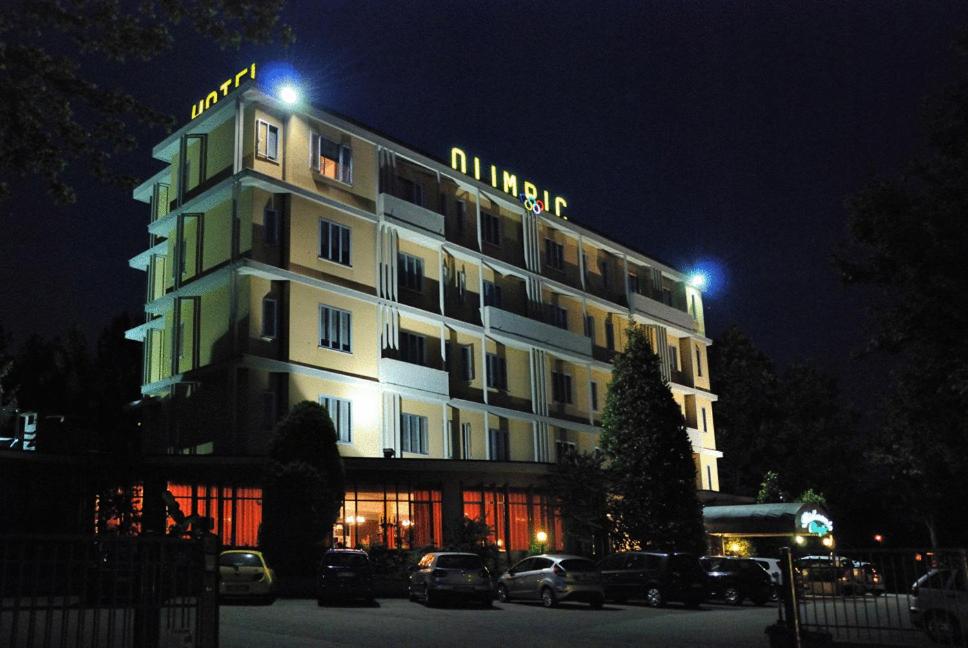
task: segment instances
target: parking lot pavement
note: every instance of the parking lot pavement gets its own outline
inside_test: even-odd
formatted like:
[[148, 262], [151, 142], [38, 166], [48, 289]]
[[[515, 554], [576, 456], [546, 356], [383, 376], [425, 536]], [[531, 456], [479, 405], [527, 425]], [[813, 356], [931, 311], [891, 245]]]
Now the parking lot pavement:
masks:
[[227, 648], [354, 646], [419, 646], [423, 648], [438, 646], [529, 646], [609, 646], [728, 647], [768, 646], [765, 627], [775, 622], [778, 613], [774, 607], [734, 607], [705, 603], [700, 610], [691, 610], [673, 605], [658, 610], [635, 604], [608, 604], [600, 611], [583, 604], [564, 604], [554, 609], [544, 609], [540, 605], [527, 603], [494, 604], [492, 609], [470, 606], [431, 608], [402, 599], [382, 599], [374, 606], [346, 606], [319, 608], [314, 600], [279, 600], [270, 606], [221, 606], [220, 647]]

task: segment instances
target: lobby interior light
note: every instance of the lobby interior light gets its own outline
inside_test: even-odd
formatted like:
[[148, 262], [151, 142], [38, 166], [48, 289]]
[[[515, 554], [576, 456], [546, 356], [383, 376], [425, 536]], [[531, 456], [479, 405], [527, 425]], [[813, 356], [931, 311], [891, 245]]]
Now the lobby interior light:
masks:
[[546, 531], [538, 531], [535, 536], [537, 542], [543, 544], [547, 542], [548, 537]]
[[300, 94], [298, 88], [294, 85], [290, 83], [283, 83], [278, 89], [276, 94], [280, 100], [289, 105], [292, 105], [296, 103], [300, 100]]

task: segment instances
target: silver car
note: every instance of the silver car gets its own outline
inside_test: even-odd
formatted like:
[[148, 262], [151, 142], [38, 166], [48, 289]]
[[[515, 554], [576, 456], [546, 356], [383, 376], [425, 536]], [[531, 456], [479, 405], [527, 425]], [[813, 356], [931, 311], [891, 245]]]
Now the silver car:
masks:
[[946, 645], [961, 645], [968, 622], [968, 587], [966, 583], [965, 572], [960, 569], [934, 569], [914, 582], [909, 601], [909, 611], [912, 625], [925, 630], [934, 642]]
[[424, 555], [410, 574], [409, 585], [409, 597], [411, 601], [421, 600], [428, 605], [435, 605], [446, 599], [462, 598], [480, 601], [486, 607], [491, 606], [493, 597], [490, 574], [484, 565], [480, 556], [472, 553], [452, 552], [433, 552]]
[[561, 601], [581, 601], [589, 603], [593, 608], [601, 608], [605, 600], [601, 573], [596, 564], [590, 560], [578, 556], [565, 554], [542, 554], [523, 559], [512, 567], [500, 577], [497, 590], [499, 599], [503, 602], [515, 600], [540, 600], [545, 607], [554, 607]]

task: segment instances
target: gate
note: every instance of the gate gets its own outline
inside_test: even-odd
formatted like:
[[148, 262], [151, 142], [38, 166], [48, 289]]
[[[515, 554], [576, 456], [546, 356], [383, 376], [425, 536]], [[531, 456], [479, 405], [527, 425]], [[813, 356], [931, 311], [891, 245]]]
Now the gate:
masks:
[[198, 539], [140, 536], [0, 536], [0, 645], [8, 648], [216, 648], [218, 623], [217, 537]]
[[832, 553], [793, 559], [787, 548], [781, 560], [784, 573], [779, 617], [799, 646], [808, 646], [819, 640], [855, 645], [870, 644], [893, 646], [929, 646], [934, 645], [968, 647], [968, 562], [965, 549], [937, 550], [896, 549], [838, 550]]

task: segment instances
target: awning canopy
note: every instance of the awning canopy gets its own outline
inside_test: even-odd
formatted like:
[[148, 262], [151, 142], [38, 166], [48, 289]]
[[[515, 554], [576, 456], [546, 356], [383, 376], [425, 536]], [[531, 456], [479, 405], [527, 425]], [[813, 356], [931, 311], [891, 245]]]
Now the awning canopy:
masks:
[[833, 523], [827, 511], [823, 506], [798, 502], [784, 503], [719, 506], [706, 506], [703, 510], [704, 523], [707, 533], [714, 535], [743, 536], [747, 535], [772, 536], [788, 536], [796, 534], [807, 534], [823, 536], [833, 531]]

